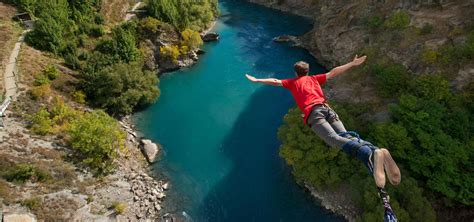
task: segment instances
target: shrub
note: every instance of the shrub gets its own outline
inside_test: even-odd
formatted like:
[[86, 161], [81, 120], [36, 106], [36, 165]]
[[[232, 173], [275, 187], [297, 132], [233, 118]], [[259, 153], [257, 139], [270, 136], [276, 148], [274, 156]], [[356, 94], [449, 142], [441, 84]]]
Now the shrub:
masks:
[[33, 114], [30, 118], [31, 122], [30, 129], [34, 134], [43, 135], [45, 135], [51, 132], [52, 130], [53, 123], [51, 119], [50, 114], [45, 108], [41, 108], [37, 113]]
[[48, 98], [51, 94], [51, 89], [49, 84], [46, 84], [44, 85], [31, 87], [33, 88], [30, 90], [30, 94], [32, 98], [32, 99], [36, 100], [40, 99], [44, 99]]
[[143, 38], [147, 38], [155, 36], [157, 34], [162, 23], [161, 21], [155, 18], [151, 17], [147, 17], [144, 19], [140, 20], [139, 24], [138, 25], [138, 31], [139, 33]]
[[72, 94], [72, 99], [73, 97], [74, 101], [81, 104], [85, 104], [86, 102], [86, 94], [85, 96], [84, 92], [80, 91], [76, 91]]
[[395, 29], [405, 29], [410, 23], [410, 17], [408, 13], [405, 11], [401, 10], [393, 13], [390, 16], [385, 22], [385, 26], [388, 28]]
[[118, 202], [114, 202], [112, 205], [112, 207], [116, 214], [123, 214], [125, 211], [127, 207], [127, 204], [126, 203]]
[[50, 109], [50, 112], [51, 118], [56, 129], [54, 131], [61, 133], [63, 133], [68, 124], [73, 120], [77, 118], [81, 118], [82, 117], [80, 112], [69, 106], [59, 97], [55, 97], [52, 105]]
[[124, 149], [124, 140], [125, 136], [116, 120], [112, 118], [102, 111], [92, 111], [94, 112], [84, 114], [81, 118], [77, 118], [73, 120], [67, 130], [67, 134], [68, 142], [75, 152], [75, 156], [80, 163], [87, 167], [96, 175], [105, 175], [113, 171], [115, 167], [114, 160], [120, 150]]
[[2, 176], [8, 181], [11, 182], [23, 183], [29, 180], [33, 181], [34, 182], [42, 182], [52, 178], [51, 177], [47, 172], [45, 172], [40, 170], [34, 167], [33, 165], [29, 164], [18, 164], [13, 167]]
[[433, 25], [432, 25], [428, 23], [426, 23], [426, 25], [425, 23], [421, 29], [420, 28], [419, 34], [422, 35], [427, 35], [432, 33], [434, 29]]
[[177, 60], [180, 55], [180, 51], [178, 47], [174, 45], [169, 46], [169, 45], [165, 46], [161, 46], [160, 49], [160, 55], [162, 58], [167, 59], [173, 62], [173, 63], [177, 63]]
[[435, 50], [431, 49], [425, 49], [422, 54], [422, 58], [423, 62], [430, 64], [436, 64], [439, 57], [440, 57], [439, 53]]
[[374, 17], [370, 17], [367, 21], [367, 24], [369, 28], [375, 30], [379, 28], [383, 25], [383, 19], [379, 16], [372, 16]]
[[95, 37], [100, 37], [104, 35], [105, 33], [105, 32], [104, 28], [100, 25], [92, 25], [89, 29], [88, 33], [89, 33], [90, 36]]
[[39, 73], [34, 76], [34, 80], [33, 85], [36, 86], [48, 85], [50, 82], [50, 78], [49, 80], [48, 76], [44, 75], [44, 73]]
[[190, 29], [186, 29], [182, 32], [181, 33], [183, 40], [181, 44], [189, 49], [193, 50], [197, 48], [203, 44], [203, 42], [201, 38], [199, 33]]
[[47, 76], [48, 79], [53, 80], [57, 78], [60, 74], [60, 73], [56, 68], [54, 65], [48, 65], [44, 68], [43, 73], [46, 77]]

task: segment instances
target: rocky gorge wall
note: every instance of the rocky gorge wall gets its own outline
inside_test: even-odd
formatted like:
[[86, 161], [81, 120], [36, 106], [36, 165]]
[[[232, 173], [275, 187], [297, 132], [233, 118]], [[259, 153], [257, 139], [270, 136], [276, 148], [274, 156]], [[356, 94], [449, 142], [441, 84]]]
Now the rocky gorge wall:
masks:
[[[437, 49], [443, 45], [460, 43], [466, 40], [466, 36], [458, 32], [472, 25], [471, 15], [474, 11], [474, 2], [454, 0], [449, 1], [419, 0], [407, 0], [403, 1], [385, 0], [360, 1], [356, 0], [346, 1], [338, 0], [332, 1], [310, 0], [248, 0], [251, 2], [309, 18], [315, 21], [313, 29], [300, 38], [303, 46], [324, 65], [329, 69], [337, 65], [346, 63], [352, 59], [355, 54], [365, 53], [375, 47], [382, 55], [386, 56], [395, 62], [403, 65], [414, 73], [430, 73], [439, 71], [435, 67], [422, 63], [420, 58], [427, 49]], [[384, 26], [383, 21], [388, 18], [394, 12], [400, 10], [407, 12], [410, 18], [409, 25], [410, 29], [404, 30], [394, 29], [390, 30], [374, 28], [374, 18], [381, 18], [379, 26]], [[458, 89], [464, 87], [464, 83], [472, 81], [474, 74], [474, 68], [472, 62], [454, 71], [452, 80]], [[344, 83], [344, 75], [337, 85], [332, 86], [329, 93], [335, 95], [334, 99], [345, 101], [351, 96], [345, 93], [334, 93], [332, 88], [347, 88]], [[432, 29], [429, 34], [420, 34], [425, 27]], [[368, 63], [376, 59], [369, 57]]]

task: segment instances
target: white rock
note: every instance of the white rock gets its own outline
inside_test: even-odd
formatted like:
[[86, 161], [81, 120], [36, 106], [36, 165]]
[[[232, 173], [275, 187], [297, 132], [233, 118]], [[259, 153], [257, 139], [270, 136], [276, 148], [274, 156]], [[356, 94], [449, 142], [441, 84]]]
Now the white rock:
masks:
[[154, 206], [157, 211], [160, 211], [161, 210], [161, 206], [157, 203], [155, 203]]
[[163, 192], [159, 192], [157, 196], [160, 200], [161, 199], [165, 197], [166, 196]]
[[[156, 157], [158, 153], [159, 149], [157, 144], [154, 143], [150, 140], [145, 139], [141, 140], [141, 147], [140, 145], [141, 150], [149, 163], [152, 163], [156, 161]], [[144, 178], [147, 178], [147, 175], [144, 175]]]
[[166, 190], [169, 188], [169, 183], [167, 182], [163, 184], [162, 187], [165, 191]]

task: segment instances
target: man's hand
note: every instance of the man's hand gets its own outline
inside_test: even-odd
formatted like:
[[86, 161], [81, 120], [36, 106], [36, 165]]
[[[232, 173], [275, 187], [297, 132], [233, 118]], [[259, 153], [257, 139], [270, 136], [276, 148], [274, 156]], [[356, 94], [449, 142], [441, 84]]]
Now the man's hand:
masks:
[[342, 65], [332, 69], [327, 75], [327, 79], [333, 78], [345, 72], [351, 68], [355, 66], [358, 66], [365, 62], [367, 56], [358, 57], [357, 54], [354, 59], [350, 62], [344, 65]]
[[365, 62], [365, 61], [367, 57], [367, 56], [358, 57], [358, 55], [356, 55], [352, 62], [352, 63], [354, 66], [358, 66]]
[[254, 77], [248, 74], [245, 74], [246, 78], [250, 81], [253, 82], [257, 82], [257, 79]]

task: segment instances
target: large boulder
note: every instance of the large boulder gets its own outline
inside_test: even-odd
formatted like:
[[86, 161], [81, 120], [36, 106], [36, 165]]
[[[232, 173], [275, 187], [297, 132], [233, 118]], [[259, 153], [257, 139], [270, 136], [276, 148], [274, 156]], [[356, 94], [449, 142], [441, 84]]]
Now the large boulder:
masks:
[[159, 149], [158, 145], [154, 143], [150, 140], [146, 139], [142, 139], [140, 144], [140, 148], [145, 157], [150, 164], [155, 162], [156, 160], [157, 155], [159, 151]]
[[219, 40], [219, 34], [214, 32], [209, 32], [205, 34], [201, 37], [204, 42], [216, 41]]

